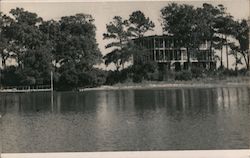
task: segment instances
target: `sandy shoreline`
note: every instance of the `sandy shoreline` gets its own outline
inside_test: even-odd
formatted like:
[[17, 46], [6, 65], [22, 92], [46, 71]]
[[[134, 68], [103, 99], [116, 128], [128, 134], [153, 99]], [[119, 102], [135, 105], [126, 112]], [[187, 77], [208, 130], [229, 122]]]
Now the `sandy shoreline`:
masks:
[[117, 90], [136, 89], [143, 89], [162, 88], [207, 88], [226, 87], [250, 87], [250, 82], [220, 82], [218, 83], [153, 83], [143, 84], [125, 85], [125, 84], [110, 86], [103, 86], [91, 88], [87, 88], [79, 89], [79, 91], [86, 91], [105, 90]]

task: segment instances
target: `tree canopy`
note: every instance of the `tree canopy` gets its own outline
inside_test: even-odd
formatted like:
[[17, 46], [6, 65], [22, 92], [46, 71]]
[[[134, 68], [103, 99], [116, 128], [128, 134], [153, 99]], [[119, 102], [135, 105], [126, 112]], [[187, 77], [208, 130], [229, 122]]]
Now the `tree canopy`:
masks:
[[96, 27], [93, 23], [94, 20], [91, 15], [83, 14], [78, 14], [71, 16], [64, 16], [58, 21], [51, 20], [45, 21], [35, 13], [26, 11], [22, 8], [17, 8], [10, 11], [11, 16], [1, 14], [0, 17], [1, 39], [1, 43], [5, 42], [5, 44], [1, 44], [1, 54], [5, 60], [9, 57], [11, 57], [15, 59], [17, 63], [17, 67], [15, 68], [15, 72], [20, 80], [16, 80], [16, 84], [32, 85], [43, 84], [48, 84], [50, 80], [50, 72], [54, 70], [56, 85], [60, 87], [72, 88], [78, 86], [90, 86], [95, 83], [84, 82], [85, 79], [92, 80], [89, 72], [94, 71], [94, 65], [100, 62], [102, 57], [101, 52], [99, 51], [95, 36]]
[[106, 25], [107, 33], [103, 34], [104, 39], [108, 40], [111, 42], [105, 46], [111, 50], [108, 54], [104, 56], [105, 64], [107, 65], [111, 63], [114, 63], [117, 71], [122, 67], [124, 70], [124, 64], [129, 61], [130, 61], [132, 56], [134, 52], [138, 52], [138, 47], [134, 46], [133, 45], [132, 39], [134, 38], [143, 37], [146, 32], [148, 31], [152, 31], [155, 26], [153, 22], [147, 17], [145, 17], [144, 13], [140, 11], [134, 11], [129, 17], [129, 19], [125, 19], [125, 21], [122, 17], [118, 16], [114, 16], [113, 21]]
[[148, 18], [150, 17], [145, 17], [144, 13], [138, 10], [139, 11], [134, 11], [129, 17], [130, 26], [129, 26], [128, 30], [132, 33], [134, 37], [143, 37], [146, 32], [149, 31], [153, 31], [153, 29], [155, 26], [155, 24]]
[[116, 70], [119, 70], [122, 65], [126, 62], [126, 59], [122, 57], [126, 52], [124, 50], [125, 47], [128, 42], [129, 38], [132, 36], [131, 32], [127, 29], [128, 23], [128, 21], [127, 20], [123, 20], [122, 17], [118, 16], [113, 17], [113, 21], [106, 25], [107, 33], [104, 33], [103, 35], [103, 39], [108, 39], [112, 41], [110, 43], [106, 45], [106, 48], [110, 48], [112, 49], [111, 52], [104, 56], [105, 64], [107, 65], [111, 63], [114, 63], [116, 67]]
[[247, 68], [248, 69], [250, 68], [250, 64], [249, 49], [249, 27], [246, 20], [240, 20], [242, 21], [237, 21], [235, 24], [233, 35], [235, 38], [237, 42], [234, 42], [230, 43], [230, 47], [232, 50], [232, 54], [236, 57], [236, 63], [237, 63], [243, 64], [239, 61], [238, 63], [237, 61], [237, 60], [243, 58], [244, 61]]
[[[226, 46], [227, 64], [228, 69], [228, 56], [229, 56], [228, 52], [229, 38], [235, 37], [234, 35], [237, 28], [236, 22], [230, 14], [226, 12], [226, 8], [222, 5], [214, 6], [205, 2], [201, 7], [195, 8], [191, 5], [183, 4], [171, 3], [163, 8], [161, 11], [163, 30], [167, 35], [172, 35], [178, 40], [178, 44], [182, 47], [186, 47], [188, 55], [188, 63], [190, 59], [190, 49], [199, 49], [200, 44], [204, 43], [206, 41], [210, 43], [210, 50], [213, 54], [215, 49], [220, 49], [222, 54], [222, 46]], [[221, 56], [221, 64], [222, 62], [222, 55]]]

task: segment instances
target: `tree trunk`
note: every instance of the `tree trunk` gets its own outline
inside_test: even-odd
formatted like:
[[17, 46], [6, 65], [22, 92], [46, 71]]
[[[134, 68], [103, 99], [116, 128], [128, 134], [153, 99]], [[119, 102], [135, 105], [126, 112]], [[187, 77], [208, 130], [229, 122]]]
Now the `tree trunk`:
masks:
[[[248, 52], [247, 57], [247, 64], [246, 62], [247, 66], [247, 68], [250, 72], [250, 57]], [[249, 51], [250, 51], [250, 50], [249, 49]]]
[[220, 64], [220, 68], [223, 68], [223, 47], [221, 47], [221, 57]]
[[210, 62], [209, 66], [209, 70], [211, 70], [211, 61], [215, 60], [214, 59], [213, 57], [214, 57], [213, 53], [213, 49], [211, 48], [213, 48], [213, 44], [212, 37], [210, 37], [210, 49], [209, 47], [210, 55], [210, 59], [209, 57]]
[[236, 53], [236, 58], [235, 56], [236, 62], [235, 66], [236, 76], [238, 76], [238, 60], [237, 51]]
[[242, 54], [243, 58], [245, 61], [247, 70], [249, 70], [249, 55], [247, 54], [246, 56], [243, 51], [239, 52]]
[[118, 73], [120, 66], [118, 64], [114, 64], [116, 65], [116, 70]]
[[188, 46], [187, 49], [187, 70], [190, 70], [190, 52]]
[[229, 69], [229, 58], [228, 49], [227, 36], [225, 36], [226, 44], [226, 49], [227, 63], [227, 69]]
[[4, 58], [2, 58], [2, 69], [5, 69], [6, 65], [6, 59]]
[[0, 89], [2, 89], [2, 69], [0, 67]]

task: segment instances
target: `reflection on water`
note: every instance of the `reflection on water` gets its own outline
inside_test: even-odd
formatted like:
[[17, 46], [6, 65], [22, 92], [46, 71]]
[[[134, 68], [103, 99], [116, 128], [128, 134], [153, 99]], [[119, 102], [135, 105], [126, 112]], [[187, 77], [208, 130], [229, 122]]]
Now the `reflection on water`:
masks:
[[67, 151], [102, 151], [125, 150], [156, 150], [189, 149], [225, 149], [250, 148], [250, 96], [250, 89], [246, 87], [233, 88], [185, 89], [122, 90], [112, 91], [67, 92], [55, 92], [53, 96], [53, 104], [51, 101], [51, 93], [32, 93], [10, 94], [4, 93], [0, 94], [0, 109], [3, 116], [2, 136], [3, 152], [34, 152]]

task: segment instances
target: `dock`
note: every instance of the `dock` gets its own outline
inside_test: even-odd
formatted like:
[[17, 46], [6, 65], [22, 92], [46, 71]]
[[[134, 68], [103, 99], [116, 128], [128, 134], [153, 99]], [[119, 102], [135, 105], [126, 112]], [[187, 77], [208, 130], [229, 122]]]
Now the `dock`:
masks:
[[0, 89], [0, 93], [20, 93], [35, 92], [46, 92], [53, 91], [53, 87], [52, 89], [50, 85], [38, 85], [36, 86], [17, 86], [5, 87], [1, 87]]

